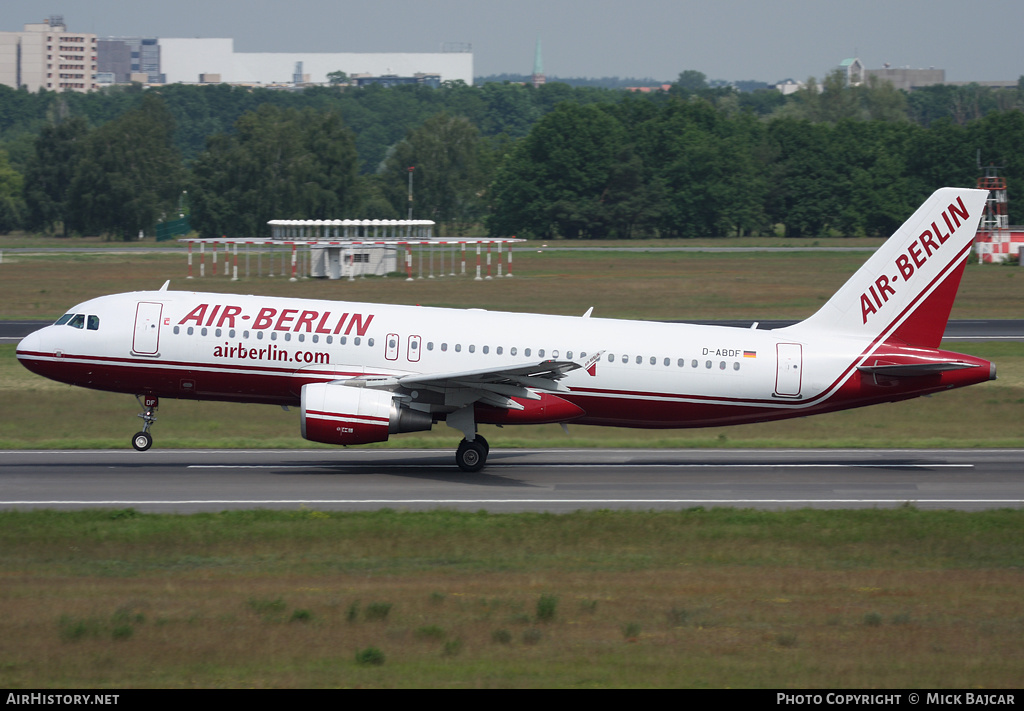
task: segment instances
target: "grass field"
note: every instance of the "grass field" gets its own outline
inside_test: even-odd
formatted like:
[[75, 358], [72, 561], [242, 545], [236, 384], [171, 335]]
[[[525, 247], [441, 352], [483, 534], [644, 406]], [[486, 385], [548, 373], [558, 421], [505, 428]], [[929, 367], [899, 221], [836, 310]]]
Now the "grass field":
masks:
[[187, 516], [145, 515], [130, 511], [0, 513], [0, 686], [7, 688], [268, 687], [446, 687], [1016, 688], [1024, 662], [1023, 511], [923, 512], [907, 507], [898, 510], [767, 513], [724, 509], [671, 512], [581, 512], [565, 515], [380, 512], [356, 514], [256, 511]]
[[[281, 277], [244, 279], [234, 282], [223, 276], [223, 263], [216, 278], [186, 280], [185, 255], [122, 253], [110, 254], [6, 255], [0, 269], [0, 319], [54, 319], [78, 302], [104, 294], [155, 289], [170, 278], [172, 289], [427, 305], [575, 315], [594, 307], [594, 316], [664, 320], [741, 319], [803, 319], [815, 311], [856, 271], [869, 255], [861, 252], [735, 253], [647, 253], [643, 252], [543, 251], [520, 249], [514, 255], [514, 278], [480, 282], [460, 277], [407, 282], [402, 278], [370, 278], [353, 281], [302, 280], [293, 283]], [[951, 318], [1019, 318], [1024, 312], [1024, 270], [1016, 267], [968, 264]], [[253, 274], [256, 268], [256, 256], [251, 257]]]

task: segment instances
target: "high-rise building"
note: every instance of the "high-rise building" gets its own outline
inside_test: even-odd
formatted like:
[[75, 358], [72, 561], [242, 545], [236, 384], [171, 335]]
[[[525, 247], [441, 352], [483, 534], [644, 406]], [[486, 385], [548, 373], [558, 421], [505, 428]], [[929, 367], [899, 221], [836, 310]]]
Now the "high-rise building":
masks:
[[98, 65], [100, 73], [113, 73], [113, 81], [117, 83], [126, 83], [138, 79], [140, 75], [145, 75], [144, 83], [157, 84], [165, 82], [165, 77], [161, 70], [161, 51], [158, 38], [126, 37], [105, 37], [99, 40], [98, 53]]
[[0, 32], [0, 83], [16, 88], [24, 87], [31, 92], [42, 89], [86, 92], [98, 88], [95, 78], [97, 70], [97, 36], [93, 34], [68, 32], [62, 16], [54, 15], [37, 24], [25, 24], [23, 32]]

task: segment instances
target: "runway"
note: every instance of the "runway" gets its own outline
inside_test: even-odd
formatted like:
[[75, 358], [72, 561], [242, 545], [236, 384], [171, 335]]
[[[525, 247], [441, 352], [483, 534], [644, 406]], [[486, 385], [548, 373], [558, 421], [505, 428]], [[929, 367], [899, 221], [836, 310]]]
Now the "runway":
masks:
[[0, 451], [0, 509], [134, 508], [146, 512], [188, 513], [250, 508], [341, 510], [373, 510], [385, 507], [406, 510], [446, 509], [499, 512], [566, 512], [583, 509], [679, 510], [697, 506], [772, 509], [892, 508], [909, 502], [922, 509], [974, 510], [1024, 507], [1024, 450], [492, 450], [485, 471], [468, 475], [455, 468], [453, 454], [446, 450], [305, 450], [27, 451]]

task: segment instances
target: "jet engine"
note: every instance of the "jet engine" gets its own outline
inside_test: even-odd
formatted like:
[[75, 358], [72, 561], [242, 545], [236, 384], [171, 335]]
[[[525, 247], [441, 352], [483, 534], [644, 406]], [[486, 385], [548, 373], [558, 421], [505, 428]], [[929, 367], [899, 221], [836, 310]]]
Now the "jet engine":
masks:
[[301, 433], [304, 439], [330, 444], [351, 445], [385, 441], [393, 433], [429, 430], [434, 422], [430, 414], [404, 407], [396, 400], [391, 392], [336, 384], [322, 383], [304, 385], [301, 390]]

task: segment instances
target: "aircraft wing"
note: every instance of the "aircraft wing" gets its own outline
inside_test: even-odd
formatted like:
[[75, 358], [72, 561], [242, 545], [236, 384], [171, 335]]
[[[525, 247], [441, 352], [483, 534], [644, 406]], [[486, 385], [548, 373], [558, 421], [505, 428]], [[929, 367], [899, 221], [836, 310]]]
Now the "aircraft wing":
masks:
[[[510, 398], [537, 400], [541, 398], [532, 390], [559, 391], [566, 392], [567, 388], [558, 382], [569, 372], [581, 368], [580, 364], [570, 361], [546, 360], [518, 365], [454, 372], [414, 374], [384, 378], [357, 378], [365, 387], [392, 389], [398, 388], [408, 391], [423, 389], [443, 393], [446, 405], [461, 406], [477, 401], [507, 409], [522, 410], [523, 406]], [[357, 385], [352, 381], [347, 381], [348, 385]]]

